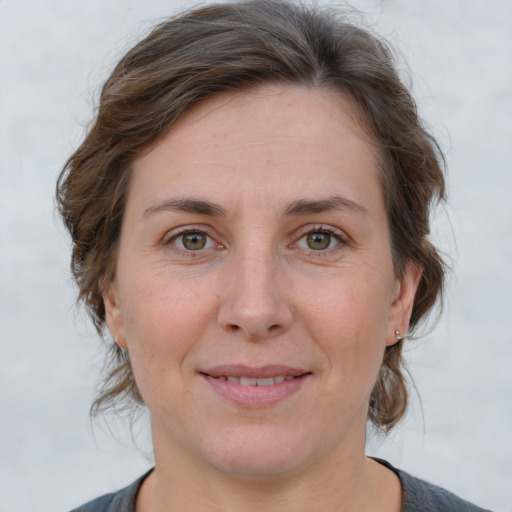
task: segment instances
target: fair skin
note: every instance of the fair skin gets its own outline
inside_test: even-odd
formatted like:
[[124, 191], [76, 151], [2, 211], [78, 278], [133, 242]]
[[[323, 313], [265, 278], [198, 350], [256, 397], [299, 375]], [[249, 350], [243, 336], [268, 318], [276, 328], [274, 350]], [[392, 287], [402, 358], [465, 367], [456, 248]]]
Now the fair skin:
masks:
[[137, 501], [137, 511], [191, 510], [198, 511], [400, 511], [401, 487], [396, 475], [364, 455], [368, 401], [387, 345], [396, 343], [395, 330], [406, 332], [421, 271], [409, 264], [400, 280], [393, 271], [387, 219], [378, 175], [376, 150], [354, 120], [349, 102], [332, 90], [269, 85], [255, 90], [225, 94], [202, 102], [186, 113], [156, 147], [136, 161], [124, 216], [115, 277], [104, 293], [108, 327], [120, 346], [128, 348], [137, 383], [151, 415], [156, 470], [145, 480]]

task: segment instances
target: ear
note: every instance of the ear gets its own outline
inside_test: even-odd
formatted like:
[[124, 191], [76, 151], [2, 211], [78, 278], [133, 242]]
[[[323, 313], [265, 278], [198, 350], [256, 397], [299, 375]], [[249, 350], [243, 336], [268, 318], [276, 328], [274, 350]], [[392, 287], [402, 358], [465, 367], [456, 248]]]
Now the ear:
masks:
[[113, 280], [106, 287], [103, 292], [103, 299], [105, 308], [106, 322], [111, 335], [119, 347], [123, 348], [127, 348], [127, 343], [125, 333], [123, 316], [121, 306], [120, 308], [119, 296], [115, 280]]
[[405, 336], [408, 330], [416, 293], [422, 274], [422, 270], [420, 266], [414, 262], [410, 261], [406, 264], [406, 268], [402, 278], [397, 280], [389, 317], [388, 329], [386, 345], [390, 346], [396, 343], [398, 339], [396, 331], [400, 332], [401, 337]]

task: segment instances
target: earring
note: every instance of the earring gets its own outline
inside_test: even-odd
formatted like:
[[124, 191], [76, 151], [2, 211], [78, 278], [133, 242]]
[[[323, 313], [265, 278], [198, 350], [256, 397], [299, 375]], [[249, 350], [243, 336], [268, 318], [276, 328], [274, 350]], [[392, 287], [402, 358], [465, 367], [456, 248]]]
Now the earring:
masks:
[[401, 335], [401, 333], [398, 329], [397, 331], [396, 329], [395, 334], [397, 342], [399, 342], [404, 338]]

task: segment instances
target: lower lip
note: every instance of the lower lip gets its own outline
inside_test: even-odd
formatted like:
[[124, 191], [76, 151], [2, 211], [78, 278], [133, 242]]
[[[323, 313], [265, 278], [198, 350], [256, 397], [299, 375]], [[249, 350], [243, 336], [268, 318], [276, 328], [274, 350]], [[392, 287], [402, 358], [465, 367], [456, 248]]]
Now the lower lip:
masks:
[[202, 375], [216, 392], [220, 395], [230, 400], [239, 406], [253, 408], [271, 406], [296, 393], [302, 386], [311, 374], [306, 374], [290, 380], [268, 386], [259, 386], [253, 385], [247, 386], [225, 380], [221, 380], [207, 375]]

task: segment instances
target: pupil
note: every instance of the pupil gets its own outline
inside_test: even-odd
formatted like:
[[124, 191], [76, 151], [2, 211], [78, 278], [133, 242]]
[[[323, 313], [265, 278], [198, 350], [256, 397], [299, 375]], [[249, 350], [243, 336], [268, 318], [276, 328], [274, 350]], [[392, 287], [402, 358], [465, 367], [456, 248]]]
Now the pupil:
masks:
[[328, 248], [330, 243], [331, 239], [330, 235], [326, 233], [315, 233], [307, 236], [307, 243], [310, 248], [316, 250], [320, 250]]
[[184, 235], [183, 240], [183, 244], [187, 249], [192, 250], [198, 250], [203, 249], [206, 243], [206, 239], [204, 235], [196, 233]]

